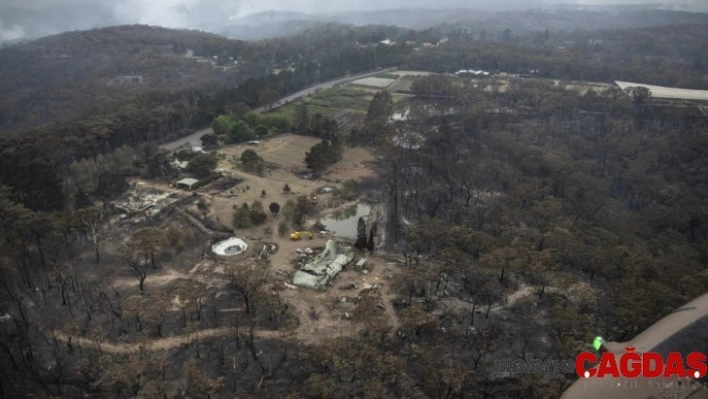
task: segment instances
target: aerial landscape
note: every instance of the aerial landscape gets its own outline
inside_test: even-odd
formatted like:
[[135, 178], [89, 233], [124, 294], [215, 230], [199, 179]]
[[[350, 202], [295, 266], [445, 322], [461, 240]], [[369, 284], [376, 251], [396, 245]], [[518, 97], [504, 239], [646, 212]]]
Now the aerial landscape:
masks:
[[708, 398], [708, 5], [699, 0], [656, 3], [515, 1], [371, 2], [168, 0], [69, 1], [5, 0], [0, 11], [0, 398], [217, 398]]

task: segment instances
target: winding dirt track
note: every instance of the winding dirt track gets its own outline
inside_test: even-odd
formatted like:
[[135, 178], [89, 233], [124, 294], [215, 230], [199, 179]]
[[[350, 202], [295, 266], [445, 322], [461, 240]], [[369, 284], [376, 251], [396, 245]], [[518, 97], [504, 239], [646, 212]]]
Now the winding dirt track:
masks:
[[[139, 344], [106, 342], [75, 336], [71, 336], [72, 345], [78, 345], [84, 348], [88, 348], [112, 354], [131, 354], [135, 353], [165, 351], [184, 346], [203, 339], [233, 335], [237, 333], [236, 327], [219, 327], [182, 335], [161, 338]], [[305, 342], [316, 340], [319, 334], [311, 334], [313, 325], [307, 315], [307, 309], [297, 306], [299, 315], [302, 323], [296, 331], [275, 331], [257, 330], [253, 332], [255, 336], [262, 339], [281, 339], [287, 337], [294, 337]], [[521, 298], [535, 294], [533, 287], [525, 286], [510, 296], [510, 303], [516, 302]], [[387, 304], [386, 311], [394, 327], [398, 327], [398, 320], [391, 306]], [[69, 343], [69, 335], [59, 331], [54, 331], [54, 337], [59, 341], [65, 344]], [[242, 336], [248, 334], [248, 328], [243, 327], [238, 330], [238, 334]], [[326, 331], [330, 334], [341, 335], [344, 329], [337, 331]], [[348, 328], [349, 333], [353, 333], [356, 329]], [[325, 332], [326, 327], [319, 332]]]
[[[214, 328], [183, 335], [162, 338], [139, 344], [121, 343], [114, 343], [91, 340], [83, 337], [71, 336], [72, 345], [79, 345], [84, 348], [88, 348], [112, 354], [128, 354], [146, 352], [164, 351], [180, 347], [202, 339], [225, 336], [236, 334], [236, 328], [232, 327], [222, 327], [218, 328]], [[260, 338], [282, 338], [287, 336], [288, 332], [281, 332], [257, 330], [253, 334]], [[69, 342], [69, 336], [62, 332], [54, 331], [55, 337], [60, 341], [66, 344]], [[238, 330], [240, 335], [248, 332], [248, 328], [242, 328]]]
[[[237, 329], [233, 327], [218, 327], [181, 335], [160, 338], [140, 343], [124, 343], [108, 342], [71, 335], [71, 341], [72, 345], [78, 346], [111, 354], [132, 354], [136, 353], [165, 351], [188, 345], [196, 341], [211, 338], [237, 335]], [[300, 319], [300, 326], [295, 331], [280, 331], [254, 330], [254, 336], [263, 339], [282, 339], [290, 337], [306, 343], [314, 343], [325, 337], [343, 336], [356, 333], [357, 328], [337, 326], [328, 323], [314, 322], [309, 318], [307, 302], [302, 299], [296, 291], [284, 291], [283, 296], [294, 308]], [[536, 287], [528, 286], [522, 286], [515, 293], [511, 294], [505, 306], [512, 304], [525, 297], [535, 295]], [[390, 294], [387, 293], [385, 302], [387, 314], [394, 330], [400, 325], [390, 302]], [[47, 334], [49, 338], [53, 337], [67, 345], [69, 341], [69, 335], [56, 330]], [[239, 336], [243, 337], [249, 334], [248, 327], [240, 327], [238, 331]], [[546, 292], [557, 290], [553, 287], [547, 287]], [[494, 311], [499, 309], [496, 305]], [[325, 294], [314, 294], [323, 296]]]

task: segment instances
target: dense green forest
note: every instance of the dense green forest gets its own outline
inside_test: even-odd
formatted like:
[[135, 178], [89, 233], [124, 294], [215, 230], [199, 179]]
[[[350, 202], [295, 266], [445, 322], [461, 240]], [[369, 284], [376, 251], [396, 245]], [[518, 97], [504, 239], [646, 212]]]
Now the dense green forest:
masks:
[[[557, 398], [576, 376], [495, 373], [493, 359], [524, 357], [568, 359], [587, 349], [594, 335], [625, 342], [685, 302], [705, 292], [708, 282], [708, 116], [697, 105], [662, 106], [632, 98], [612, 85], [591, 85], [580, 81], [610, 82], [617, 79], [696, 88], [708, 88], [708, 63], [705, 58], [706, 25], [692, 24], [589, 31], [555, 31], [522, 37], [505, 30], [487, 37], [456, 25], [420, 32], [397, 28], [325, 25], [294, 37], [247, 43], [196, 32], [136, 26], [67, 33], [0, 50], [0, 119], [0, 392], [0, 396], [205, 397], [400, 397]], [[332, 338], [313, 329], [314, 340], [298, 341], [293, 329], [314, 324], [319, 316], [313, 309], [297, 315], [267, 261], [251, 259], [223, 265], [224, 282], [196, 274], [210, 244], [185, 212], [129, 227], [106, 204], [128, 190], [128, 177], [171, 183], [179, 173], [159, 144], [209, 124], [231, 144], [291, 129], [327, 139], [313, 146], [303, 161], [317, 173], [340, 161], [345, 152], [357, 146], [376, 154], [376, 175], [338, 188], [332, 196], [356, 195], [382, 199], [386, 217], [380, 267], [389, 270], [390, 302], [376, 286], [368, 286], [355, 295], [342, 291], [329, 307], [353, 304], [340, 323], [353, 334]], [[484, 80], [437, 74], [416, 78], [404, 100], [394, 103], [388, 91], [375, 92], [362, 123], [346, 137], [338, 136], [336, 122], [320, 116], [313, 124], [304, 105], [298, 106], [294, 120], [248, 112], [315, 83], [383, 66], [449, 72], [470, 67], [529, 76], [507, 78], [505, 90], [488, 89]], [[294, 197], [281, 212], [303, 220], [313, 211], [307, 196]], [[166, 264], [180, 264], [184, 273], [167, 282], [149, 279]], [[205, 154], [191, 157], [209, 165], [201, 175], [210, 177], [220, 158]], [[239, 206], [234, 199], [233, 208], [267, 218], [261, 202]], [[393, 122], [392, 112], [413, 109], [415, 118]], [[113, 87], [106, 80], [139, 75], [143, 78]], [[185, 58], [188, 50], [215, 63]], [[400, 145], [400, 138], [411, 134], [416, 145]], [[248, 156], [262, 170], [262, 159], [252, 150]], [[132, 278], [132, 286], [114, 284]], [[209, 208], [202, 198], [196, 207]]]

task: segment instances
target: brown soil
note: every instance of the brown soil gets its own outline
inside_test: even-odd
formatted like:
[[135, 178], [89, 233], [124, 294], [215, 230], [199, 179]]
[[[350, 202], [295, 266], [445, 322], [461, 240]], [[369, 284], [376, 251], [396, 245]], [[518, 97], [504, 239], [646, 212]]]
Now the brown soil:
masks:
[[257, 145], [240, 144], [226, 147], [219, 150], [220, 153], [226, 154], [228, 159], [234, 156], [238, 158], [247, 149], [251, 149], [255, 151], [267, 162], [275, 164], [288, 171], [297, 170], [305, 171], [306, 167], [304, 163], [305, 153], [313, 146], [321, 141], [321, 139], [314, 137], [291, 134], [284, 134], [273, 138], [263, 140]]
[[[237, 236], [245, 237], [254, 254], [258, 241], [270, 241], [278, 244], [279, 251], [271, 256], [272, 276], [283, 288], [280, 294], [298, 316], [301, 325], [294, 331], [275, 332], [258, 330], [255, 335], [262, 338], [276, 338], [288, 335], [304, 342], [311, 343], [335, 336], [352, 336], [360, 330], [361, 325], [349, 319], [355, 306], [355, 299], [362, 290], [376, 285], [381, 295], [383, 309], [379, 310], [387, 315], [388, 323], [397, 328], [398, 323], [392, 304], [393, 294], [389, 286], [398, 272], [398, 266], [386, 264], [385, 260], [378, 256], [368, 257], [373, 269], [367, 275], [351, 270], [343, 271], [326, 291], [316, 291], [300, 288], [287, 288], [295, 271], [290, 262], [296, 255], [296, 248], [323, 247], [328, 239], [316, 233], [314, 240], [291, 241], [288, 236], [278, 237], [277, 228], [281, 216], [271, 216], [267, 206], [272, 202], [278, 202], [282, 207], [286, 201], [299, 195], [314, 195], [317, 188], [350, 179], [374, 175], [372, 164], [375, 158], [370, 150], [362, 148], [347, 149], [343, 160], [326, 172], [322, 180], [308, 180], [298, 177], [291, 169], [304, 170], [304, 152], [320, 140], [315, 138], [288, 134], [264, 141], [255, 148], [247, 145], [235, 146], [220, 150], [228, 156], [219, 166], [244, 182], [225, 192], [210, 192], [206, 189], [197, 190], [211, 206], [208, 217], [230, 227], [234, 211], [233, 206], [260, 200], [270, 217], [263, 226], [236, 231]], [[90, 339], [76, 336], [71, 337], [73, 343], [97, 349], [112, 353], [132, 353], [138, 351], [161, 351], [189, 344], [195, 340], [235, 334], [235, 329], [225, 327], [204, 330], [189, 334], [152, 340], [141, 345], [112, 342], [98, 343]], [[178, 279], [194, 279], [209, 285], [224, 284], [227, 276], [200, 263], [193, 266], [188, 273], [178, 271], [166, 265], [158, 274], [150, 274], [145, 283], [150, 287], [166, 285]], [[253, 148], [268, 161], [281, 166], [265, 178], [239, 171], [230, 160], [231, 156], [238, 155], [247, 148]], [[137, 290], [138, 281], [134, 278], [122, 277], [114, 280], [114, 287], [119, 290]], [[331, 194], [317, 195], [321, 212], [341, 204], [331, 202]], [[166, 184], [148, 181], [140, 181], [143, 187], [151, 187], [165, 191], [179, 191]], [[275, 233], [269, 237], [263, 237], [263, 229], [269, 225]], [[67, 342], [69, 338], [65, 333], [54, 332], [58, 339]], [[291, 187], [291, 193], [283, 193], [282, 188], [285, 183]], [[266, 190], [266, 196], [261, 198], [261, 190]], [[249, 333], [242, 328], [240, 334]]]
[[[281, 297], [293, 308], [301, 323], [295, 331], [276, 331], [256, 330], [255, 335], [260, 338], [282, 338], [291, 336], [305, 343], [315, 343], [323, 339], [341, 336], [354, 336], [362, 326], [346, 319], [345, 313], [352, 313], [354, 299], [364, 289], [377, 286], [382, 297], [382, 301], [389, 325], [395, 329], [399, 324], [391, 302], [394, 296], [390, 289], [390, 285], [398, 271], [398, 266], [387, 264], [381, 257], [369, 257], [369, 261], [375, 268], [367, 275], [350, 270], [343, 272], [335, 279], [335, 283], [325, 291], [317, 291], [300, 288], [294, 289], [287, 288], [281, 291]], [[95, 349], [99, 349], [108, 353], [121, 354], [135, 353], [143, 351], [162, 351], [180, 347], [201, 339], [237, 334], [234, 327], [221, 327], [198, 331], [193, 333], [157, 339], [140, 344], [98, 341], [82, 337], [71, 336], [72, 343]], [[283, 264], [296, 247], [304, 247], [302, 240], [279, 250], [280, 257], [274, 257], [274, 275], [284, 283], [291, 280], [275, 273], [278, 270], [290, 272], [295, 271], [288, 265]], [[167, 268], [164, 274], [148, 277], [152, 286], [165, 284], [176, 279], [189, 278], [206, 279], [191, 272], [187, 275]], [[116, 288], [130, 288], [137, 284], [137, 280], [121, 279], [115, 283]], [[55, 330], [55, 337], [65, 343], [69, 341], [69, 335]], [[211, 283], [224, 278], [219, 275], [205, 276]], [[314, 246], [324, 244], [323, 238], [306, 242]], [[238, 333], [247, 335], [248, 331], [242, 328]], [[349, 288], [354, 285], [358, 288]]]

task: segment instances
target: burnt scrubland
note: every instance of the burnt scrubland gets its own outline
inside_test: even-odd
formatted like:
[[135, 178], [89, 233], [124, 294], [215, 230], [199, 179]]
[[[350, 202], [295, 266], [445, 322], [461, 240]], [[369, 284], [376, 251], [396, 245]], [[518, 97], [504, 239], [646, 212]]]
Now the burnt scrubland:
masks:
[[[691, 54], [699, 25], [683, 25], [663, 40], [691, 37], [674, 55], [645, 68], [665, 42], [642, 48], [645, 53], [615, 60], [616, 51], [653, 32], [639, 29], [597, 33], [614, 38], [603, 53], [598, 46], [558, 49], [553, 32], [536, 40], [501, 32], [483, 40], [475, 32], [449, 32], [450, 40], [432, 48], [404, 42], [382, 48], [377, 33], [412, 38], [410, 31], [393, 28], [329, 26], [292, 38], [252, 43], [139, 27], [124, 27], [93, 36], [74, 33], [1, 50], [4, 62], [16, 62], [6, 51], [38, 53], [62, 46], [51, 41], [75, 42], [78, 59], [82, 41], [106, 35], [116, 48], [145, 39], [165, 53], [143, 54], [135, 43], [136, 59], [172, 61], [191, 48], [199, 56], [250, 63], [253, 70], [207, 68], [209, 83], [193, 82], [188, 77], [168, 95], [157, 87], [127, 90], [93, 115], [83, 115], [83, 102], [66, 93], [77, 111], [62, 121], [50, 115], [35, 121], [20, 104], [63, 80], [57, 77], [24, 92], [9, 90], [1, 112], [5, 115], [0, 181], [0, 396], [205, 397], [558, 397], [576, 376], [496, 373], [493, 360], [525, 357], [568, 359], [589, 348], [594, 335], [624, 341], [707, 289], [708, 215], [704, 203], [708, 193], [708, 121], [704, 104], [684, 102], [658, 105], [650, 97], [623, 92], [608, 81], [620, 78], [697, 88], [705, 87], [705, 63]], [[292, 243], [286, 234], [295, 229], [317, 227], [318, 216], [363, 198], [375, 203], [381, 218], [360, 233], [377, 234], [356, 256], [370, 259], [365, 274], [351, 265], [323, 292], [288, 287], [302, 246], [324, 247], [324, 238]], [[411, 77], [402, 94], [368, 89], [366, 109], [354, 89], [327, 92], [261, 117], [248, 112], [307, 85], [337, 76], [391, 65], [445, 73]], [[204, 141], [214, 153], [198, 155], [177, 151], [177, 160], [200, 160], [184, 171], [175, 166], [173, 156], [153, 143], [214, 122], [216, 134]], [[153, 198], [198, 167], [204, 187], [172, 193], [167, 206], [148, 218], [142, 209], [129, 219], [114, 204], [131, 204], [127, 197]], [[244, 237], [250, 249], [237, 257], [221, 258], [211, 254], [210, 245], [233, 234]], [[458, 77], [449, 73], [471, 67], [491, 70], [491, 77]], [[328, 98], [339, 100], [350, 114], [343, 129]], [[248, 133], [265, 142], [245, 148], [237, 133]], [[276, 242], [279, 251], [264, 257], [260, 247]], [[294, 159], [286, 146], [296, 144], [302, 159]], [[596, 33], [575, 32], [578, 43]], [[88, 71], [102, 61], [89, 54]], [[316, 177], [300, 178], [307, 167]], [[82, 90], [104, 92], [88, 83]], [[215, 168], [234, 176], [218, 177]], [[54, 100], [45, 106], [61, 110]], [[24, 73], [15, 65], [12, 76]]]

